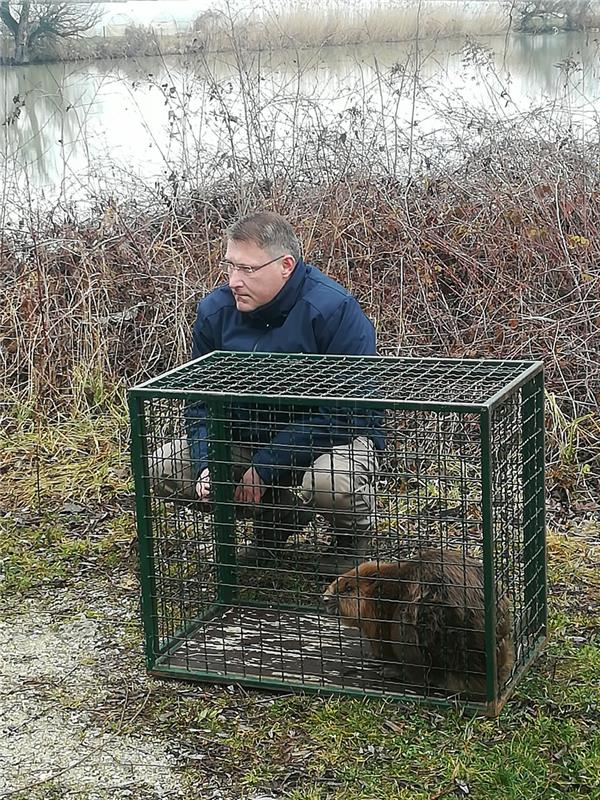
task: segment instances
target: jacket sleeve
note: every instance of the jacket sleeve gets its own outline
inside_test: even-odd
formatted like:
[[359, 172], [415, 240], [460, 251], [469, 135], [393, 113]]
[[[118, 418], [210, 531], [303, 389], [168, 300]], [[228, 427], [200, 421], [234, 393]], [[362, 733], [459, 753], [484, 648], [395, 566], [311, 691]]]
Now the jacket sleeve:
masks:
[[[202, 402], [187, 403], [184, 412], [186, 434], [192, 462], [192, 471], [197, 477], [208, 464], [208, 440], [206, 416], [206, 408]], [[198, 305], [196, 318], [192, 333], [192, 360], [218, 349], [204, 313], [203, 314], [202, 302]]]
[[[317, 457], [336, 446], [343, 445], [360, 436], [370, 437], [379, 449], [383, 448], [380, 413], [363, 409], [354, 410], [347, 405], [336, 408], [321, 407], [317, 412], [298, 416], [272, 439], [269, 445], [256, 452], [253, 458], [253, 465], [265, 483], [269, 485], [285, 484], [291, 482], [291, 470], [307, 470]], [[315, 326], [320, 352], [326, 354], [349, 355], [374, 355], [376, 346], [374, 326], [363, 312], [355, 298], [350, 295], [328, 319], [320, 318]]]

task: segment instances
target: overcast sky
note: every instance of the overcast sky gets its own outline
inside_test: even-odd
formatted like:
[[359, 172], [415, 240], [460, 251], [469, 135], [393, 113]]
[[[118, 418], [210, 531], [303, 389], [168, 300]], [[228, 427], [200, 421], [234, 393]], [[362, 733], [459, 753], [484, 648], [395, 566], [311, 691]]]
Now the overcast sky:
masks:
[[129, 0], [125, 2], [119, 2], [105, 3], [104, 24], [121, 24], [127, 17], [133, 22], [139, 24], [149, 24], [153, 22], [168, 21], [174, 20], [184, 22], [192, 20], [201, 12], [215, 6], [215, 0]]

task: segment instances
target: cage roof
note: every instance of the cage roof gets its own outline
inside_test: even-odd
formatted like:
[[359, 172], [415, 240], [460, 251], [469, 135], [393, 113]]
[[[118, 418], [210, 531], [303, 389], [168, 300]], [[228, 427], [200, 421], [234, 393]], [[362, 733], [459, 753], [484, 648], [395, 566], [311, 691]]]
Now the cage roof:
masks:
[[502, 360], [415, 358], [230, 352], [217, 351], [187, 363], [133, 388], [130, 393], [155, 396], [232, 396], [255, 400], [274, 399], [306, 401], [358, 400], [381, 405], [390, 403], [411, 406], [458, 406], [476, 409], [493, 405], [542, 370], [542, 362]]

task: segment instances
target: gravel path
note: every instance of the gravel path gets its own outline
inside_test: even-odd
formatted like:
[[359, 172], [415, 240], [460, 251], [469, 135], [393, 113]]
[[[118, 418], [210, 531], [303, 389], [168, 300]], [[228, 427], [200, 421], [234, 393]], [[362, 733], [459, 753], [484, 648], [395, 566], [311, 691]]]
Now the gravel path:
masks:
[[[100, 724], [99, 709], [115, 707], [127, 704], [130, 681], [123, 678], [132, 659], [112, 632], [111, 616], [121, 624], [136, 614], [134, 601], [118, 601], [120, 605], [103, 611], [103, 619], [89, 619], [81, 611], [81, 601], [60, 588], [44, 601], [37, 600], [0, 611], [0, 798], [45, 798], [84, 798], [88, 800], [179, 798], [183, 795], [174, 758], [163, 741], [127, 735], [116, 723], [109, 728]], [[133, 657], [135, 662], [137, 698], [148, 679], [140, 668], [141, 660], [136, 652]]]

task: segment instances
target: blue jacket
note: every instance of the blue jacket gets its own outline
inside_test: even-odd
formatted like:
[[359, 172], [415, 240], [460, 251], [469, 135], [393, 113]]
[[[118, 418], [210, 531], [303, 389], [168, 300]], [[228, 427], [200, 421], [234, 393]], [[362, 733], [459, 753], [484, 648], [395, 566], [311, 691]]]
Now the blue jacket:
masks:
[[[376, 350], [375, 329], [355, 299], [347, 290], [312, 266], [299, 260], [289, 279], [272, 301], [250, 312], [238, 312], [229, 285], [223, 285], [212, 291], [199, 303], [193, 331], [192, 359], [216, 350], [351, 355], [374, 355]], [[232, 409], [234, 439], [255, 446], [252, 463], [266, 485], [294, 483], [319, 455], [340, 444], [346, 444], [358, 436], [369, 436], [380, 450], [384, 444], [380, 426], [380, 415], [364, 410], [352, 412], [347, 408], [305, 408], [289, 409], [289, 414], [273, 413], [268, 409], [238, 405]], [[194, 466], [198, 473], [209, 463], [204, 406], [198, 402], [186, 410], [187, 430]]]

